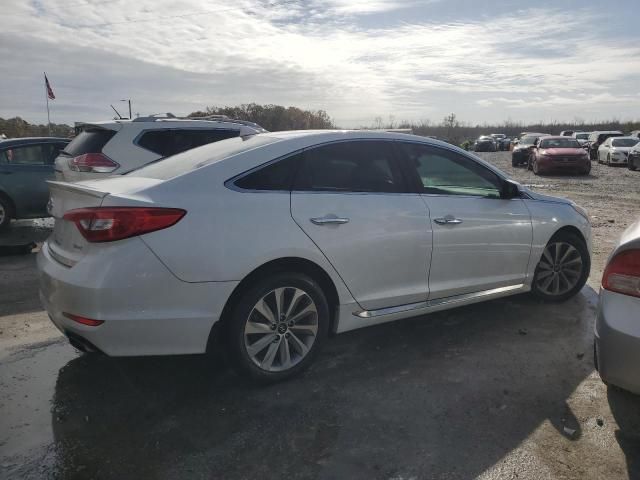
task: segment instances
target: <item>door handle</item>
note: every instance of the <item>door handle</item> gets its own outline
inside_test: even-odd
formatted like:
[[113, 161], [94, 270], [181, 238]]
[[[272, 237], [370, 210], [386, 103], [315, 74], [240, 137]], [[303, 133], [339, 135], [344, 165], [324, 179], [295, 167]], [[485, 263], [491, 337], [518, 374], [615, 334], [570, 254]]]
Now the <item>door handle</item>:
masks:
[[463, 220], [454, 217], [451, 215], [447, 215], [447, 216], [433, 219], [435, 223], [442, 225], [454, 225], [461, 224]]
[[323, 217], [319, 217], [311, 218], [310, 220], [313, 224], [317, 225], [338, 224], [345, 224], [349, 222], [349, 218], [342, 218], [334, 216], [327, 216]]

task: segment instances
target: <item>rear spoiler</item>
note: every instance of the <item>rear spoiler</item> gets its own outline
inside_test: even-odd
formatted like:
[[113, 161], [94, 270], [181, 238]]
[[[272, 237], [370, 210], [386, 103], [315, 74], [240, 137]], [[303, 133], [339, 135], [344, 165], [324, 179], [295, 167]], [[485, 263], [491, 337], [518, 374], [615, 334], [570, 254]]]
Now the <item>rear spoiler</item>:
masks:
[[52, 190], [61, 190], [68, 191], [76, 193], [80, 193], [92, 196], [98, 198], [103, 198], [110, 194], [110, 192], [107, 192], [82, 185], [74, 183], [65, 182], [49, 180], [47, 182], [50, 186]]

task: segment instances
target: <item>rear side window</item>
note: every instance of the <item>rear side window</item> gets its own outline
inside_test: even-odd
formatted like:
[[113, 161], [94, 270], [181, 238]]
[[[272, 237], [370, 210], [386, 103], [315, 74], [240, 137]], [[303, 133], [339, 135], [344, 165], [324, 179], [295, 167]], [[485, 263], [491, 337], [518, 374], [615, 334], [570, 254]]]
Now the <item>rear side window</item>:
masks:
[[261, 168], [253, 172], [248, 174], [234, 182], [237, 187], [248, 190], [283, 191], [291, 191], [293, 180], [295, 176], [296, 170], [302, 161], [302, 154], [300, 153], [286, 158]]
[[139, 146], [155, 153], [163, 157], [174, 155], [196, 147], [239, 136], [239, 130], [218, 129], [206, 130], [202, 129], [182, 130], [151, 130], [143, 133], [137, 142]]
[[295, 190], [302, 191], [372, 192], [401, 192], [405, 189], [401, 173], [394, 160], [392, 147], [388, 142], [380, 141], [350, 141], [330, 144], [310, 149], [304, 153], [304, 161], [296, 179]]
[[117, 132], [112, 130], [102, 129], [87, 129], [78, 134], [64, 149], [65, 152], [74, 157], [88, 153], [101, 153], [103, 148], [106, 144]]

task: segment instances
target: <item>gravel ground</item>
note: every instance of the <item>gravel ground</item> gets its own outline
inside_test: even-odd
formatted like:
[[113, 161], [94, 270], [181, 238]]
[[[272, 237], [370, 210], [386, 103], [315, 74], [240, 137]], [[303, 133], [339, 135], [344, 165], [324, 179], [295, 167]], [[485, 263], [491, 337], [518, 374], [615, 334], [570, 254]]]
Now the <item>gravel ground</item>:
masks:
[[[536, 191], [571, 198], [589, 210], [594, 224], [594, 254], [591, 278], [579, 295], [562, 304], [549, 305], [521, 295], [347, 333], [333, 338], [308, 372], [292, 381], [261, 388], [238, 379], [216, 356], [114, 359], [96, 355], [79, 355], [53, 327], [38, 303], [35, 254], [0, 255], [0, 479], [246, 479], [250, 478], [335, 479], [558, 479], [615, 480], [640, 479], [640, 398], [603, 385], [592, 365], [593, 326], [600, 276], [608, 254], [622, 230], [640, 215], [640, 172], [595, 165], [589, 177], [559, 176], [537, 177], [523, 169], [512, 169], [507, 151], [481, 155]], [[35, 222], [31, 233], [26, 222], [12, 239], [40, 241], [43, 234], [41, 222]], [[0, 238], [0, 247], [14, 242]]]

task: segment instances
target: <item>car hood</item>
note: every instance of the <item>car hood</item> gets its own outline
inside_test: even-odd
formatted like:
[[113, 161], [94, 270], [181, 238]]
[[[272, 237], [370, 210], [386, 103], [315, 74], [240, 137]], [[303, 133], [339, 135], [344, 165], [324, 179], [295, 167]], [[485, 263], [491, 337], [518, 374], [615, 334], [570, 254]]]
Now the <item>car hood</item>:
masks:
[[541, 151], [542, 154], [552, 156], [576, 155], [584, 155], [584, 149], [580, 148], [548, 148]]

